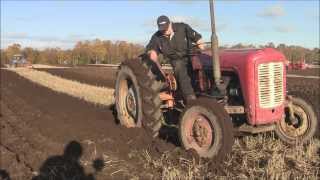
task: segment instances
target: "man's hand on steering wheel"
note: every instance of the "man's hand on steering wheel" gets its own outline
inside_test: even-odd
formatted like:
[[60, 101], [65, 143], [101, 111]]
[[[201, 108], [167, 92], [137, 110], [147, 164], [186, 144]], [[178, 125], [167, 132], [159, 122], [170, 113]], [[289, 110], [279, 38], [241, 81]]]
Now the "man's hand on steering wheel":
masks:
[[205, 43], [202, 42], [202, 39], [199, 39], [196, 43], [197, 47], [201, 50], [204, 50], [205, 49], [205, 45], [204, 47]]

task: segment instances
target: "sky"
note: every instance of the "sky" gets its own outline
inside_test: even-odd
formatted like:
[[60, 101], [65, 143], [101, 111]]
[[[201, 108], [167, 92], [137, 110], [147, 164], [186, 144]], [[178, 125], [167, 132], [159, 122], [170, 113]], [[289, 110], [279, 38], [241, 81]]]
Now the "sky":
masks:
[[[184, 22], [188, 24], [203, 36], [204, 41], [210, 41], [210, 23], [209, 4], [207, 0], [141, 0], [137, 1], [131, 0], [122, 0], [114, 1], [108, 0], [92, 1], [81, 0], [21, 1], [1, 0], [1, 48], [5, 48], [14, 43], [19, 43], [24, 47], [31, 47], [42, 49], [49, 47], [59, 47], [63, 49], [73, 48], [77, 41], [98, 39], [115, 41], [120, 40], [146, 45], [153, 33], [157, 31], [156, 20], [159, 15], [166, 15], [174, 22]], [[219, 42], [220, 45], [233, 45], [238, 43], [259, 45], [272, 42], [276, 44], [283, 43], [290, 45], [298, 45], [310, 48], [319, 47], [319, 8], [320, 4], [319, 0], [290, 0], [285, 1], [275, 0], [217, 0], [215, 4], [215, 12]]]

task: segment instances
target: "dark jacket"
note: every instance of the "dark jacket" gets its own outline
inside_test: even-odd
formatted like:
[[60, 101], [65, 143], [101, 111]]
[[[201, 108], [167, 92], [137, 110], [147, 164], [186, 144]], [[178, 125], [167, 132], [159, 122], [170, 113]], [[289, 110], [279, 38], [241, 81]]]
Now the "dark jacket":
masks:
[[164, 55], [164, 57], [169, 59], [170, 60], [174, 60], [184, 58], [187, 56], [188, 52], [192, 46], [192, 43], [194, 43], [201, 39], [201, 35], [190, 27], [190, 26], [184, 23], [172, 23], [172, 29], [173, 27], [174, 34], [171, 39], [169, 37], [163, 36], [161, 32], [159, 31], [153, 34], [153, 35], [150, 41], [146, 47], [147, 51], [151, 50], [155, 50], [158, 54], [160, 53]]

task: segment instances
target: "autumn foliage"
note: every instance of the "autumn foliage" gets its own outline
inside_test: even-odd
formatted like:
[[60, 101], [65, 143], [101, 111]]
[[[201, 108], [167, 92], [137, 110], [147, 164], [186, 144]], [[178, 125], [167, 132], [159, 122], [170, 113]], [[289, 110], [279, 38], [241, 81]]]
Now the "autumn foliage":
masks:
[[[34, 64], [38, 63], [43, 64], [57, 64], [70, 65], [93, 64], [97, 63], [114, 64], [120, 63], [124, 60], [136, 57], [144, 52], [144, 46], [137, 44], [129, 43], [125, 41], [114, 41], [96, 39], [91, 41], [83, 41], [77, 42], [73, 48], [65, 50], [58, 47], [56, 48], [48, 48], [40, 50], [29, 47], [22, 48], [20, 44], [13, 44], [5, 49], [1, 49], [1, 64], [8, 64], [13, 55], [18, 54], [22, 54], [30, 62]], [[267, 43], [269, 44], [259, 46], [249, 45], [244, 45], [240, 43], [235, 45], [220, 47], [221, 49], [234, 48], [261, 48], [268, 47], [275, 48], [283, 52], [289, 61], [294, 62], [300, 61], [301, 59], [305, 59], [307, 63], [320, 63], [320, 48], [309, 49], [299, 46], [280, 44], [276, 46], [272, 43]]]
[[83, 41], [77, 42], [73, 49], [64, 50], [60, 48], [47, 48], [43, 50], [34, 49], [30, 47], [22, 48], [20, 44], [14, 44], [3, 50], [1, 48], [1, 64], [8, 64], [13, 55], [18, 54], [22, 54], [26, 57], [28, 61], [34, 64], [38, 63], [45, 64], [54, 64], [77, 65], [82, 64], [103, 63], [107, 63], [114, 64], [119, 63], [123, 60], [136, 57], [142, 53], [143, 53], [144, 49], [143, 45], [134, 44], [123, 41], [119, 41], [113, 42], [108, 40], [104, 41], [98, 39], [91, 41]]

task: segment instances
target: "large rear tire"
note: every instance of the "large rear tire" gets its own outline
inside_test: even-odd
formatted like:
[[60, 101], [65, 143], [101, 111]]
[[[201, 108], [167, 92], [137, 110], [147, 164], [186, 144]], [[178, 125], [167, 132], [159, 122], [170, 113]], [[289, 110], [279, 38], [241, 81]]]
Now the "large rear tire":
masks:
[[119, 120], [121, 124], [127, 127], [144, 127], [151, 132], [152, 136], [155, 137], [157, 136], [162, 124], [161, 121], [162, 116], [162, 112], [160, 108], [161, 102], [159, 95], [162, 85], [161, 81], [157, 80], [155, 75], [152, 72], [147, 60], [135, 59], [125, 61], [121, 64], [117, 75], [115, 93], [115, 98], [117, 114]]
[[311, 140], [311, 139], [315, 134], [318, 127], [318, 122], [314, 111], [310, 105], [307, 102], [300, 98], [294, 97], [292, 97], [291, 102], [292, 100], [292, 105], [293, 113], [298, 122], [296, 125], [293, 125], [288, 117], [288, 113], [286, 113], [286, 117], [277, 123], [276, 129], [275, 131], [278, 137], [283, 141], [288, 144], [293, 145], [299, 143], [303, 144], [306, 143]]
[[201, 157], [214, 159], [215, 161], [219, 161], [224, 159], [226, 155], [230, 153], [232, 149], [232, 145], [234, 144], [233, 127], [231, 120], [229, 116], [222, 106], [212, 99], [204, 98], [200, 98], [190, 102], [185, 109], [180, 118], [179, 131], [179, 136], [182, 144], [185, 149], [194, 149], [198, 154]]

